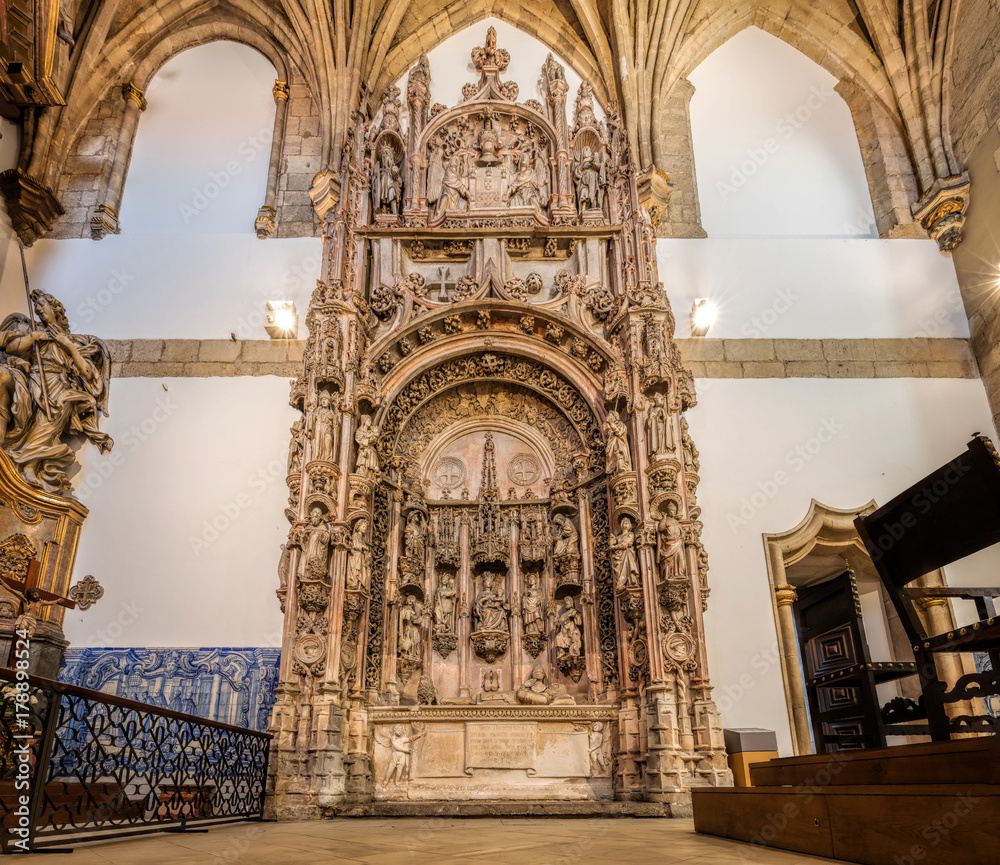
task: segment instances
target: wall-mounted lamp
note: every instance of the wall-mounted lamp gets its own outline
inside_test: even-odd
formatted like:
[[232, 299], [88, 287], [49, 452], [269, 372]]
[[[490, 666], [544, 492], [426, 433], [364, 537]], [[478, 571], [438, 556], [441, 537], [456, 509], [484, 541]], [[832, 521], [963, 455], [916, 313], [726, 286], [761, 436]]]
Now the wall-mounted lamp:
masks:
[[704, 337], [707, 333], [709, 329], [716, 317], [716, 308], [708, 298], [699, 298], [694, 301], [691, 312], [690, 319], [690, 329], [692, 337]]
[[267, 301], [266, 306], [266, 317], [265, 330], [271, 339], [284, 340], [297, 338], [299, 319], [293, 301]]

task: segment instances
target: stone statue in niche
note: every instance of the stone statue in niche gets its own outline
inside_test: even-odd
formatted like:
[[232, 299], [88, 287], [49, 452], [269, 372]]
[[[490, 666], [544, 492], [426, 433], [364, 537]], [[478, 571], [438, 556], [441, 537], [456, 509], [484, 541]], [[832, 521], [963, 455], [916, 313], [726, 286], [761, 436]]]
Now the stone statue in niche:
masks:
[[556, 560], [566, 557], [580, 557], [579, 533], [571, 519], [566, 514], [557, 514], [551, 519], [556, 528], [556, 535], [553, 550], [553, 555]]
[[502, 579], [502, 574], [486, 572], [483, 576], [483, 586], [475, 600], [474, 609], [477, 631], [508, 632], [508, 617], [509, 607], [504, 594], [502, 585], [498, 586]]
[[404, 533], [405, 555], [420, 562], [425, 562], [425, 553], [427, 529], [422, 513], [418, 511], [412, 511], [407, 518]]
[[518, 689], [515, 694], [517, 702], [524, 705], [575, 705], [575, 700], [566, 690], [565, 686], [558, 683], [550, 685], [546, 682], [545, 672], [540, 664], [536, 664], [533, 668], [530, 676]]
[[400, 214], [402, 195], [402, 180], [393, 146], [384, 141], [379, 147], [372, 173], [372, 201], [375, 214], [390, 214], [396, 216]]
[[415, 595], [411, 594], [406, 596], [406, 600], [399, 612], [398, 652], [400, 656], [407, 658], [416, 658], [420, 656], [421, 636], [421, 622], [423, 614], [422, 606]]
[[527, 137], [513, 154], [514, 175], [507, 193], [510, 207], [529, 207], [538, 206], [543, 207], [547, 205], [544, 180], [539, 177], [534, 141]]
[[663, 516], [658, 526], [656, 556], [657, 565], [661, 581], [665, 581], [684, 575], [684, 554], [683, 531], [681, 524], [678, 518], [678, 503], [671, 499], [666, 502]]
[[549, 53], [542, 67], [542, 74], [548, 83], [559, 81], [565, 82], [565, 73], [563, 67], [555, 59], [552, 53]]
[[379, 736], [376, 728], [376, 736], [379, 743], [388, 748], [391, 754], [387, 769], [382, 781], [383, 786], [397, 785], [409, 780], [410, 758], [413, 746], [424, 734], [424, 730], [418, 730], [408, 736], [402, 724], [396, 724], [387, 740]]
[[588, 210], [603, 209], [604, 191], [607, 185], [606, 169], [604, 163], [599, 154], [595, 154], [590, 145], [584, 145], [580, 154], [574, 161], [573, 170], [573, 176], [576, 188], [578, 209], [581, 216]]
[[612, 536], [609, 542], [609, 546], [616, 593], [638, 588], [640, 584], [640, 574], [634, 546], [635, 540], [632, 521], [626, 516], [621, 518], [619, 525], [619, 533]]
[[347, 589], [352, 590], [368, 591], [371, 576], [370, 561], [370, 546], [367, 540], [368, 519], [362, 518], [355, 525], [352, 535], [347, 564], [346, 577]]
[[283, 592], [287, 590], [288, 581], [290, 569], [290, 550], [287, 544], [281, 544], [281, 555], [279, 561], [278, 571], [279, 581], [279, 591]]
[[30, 295], [39, 321], [38, 330], [32, 332], [28, 318], [20, 314], [9, 315], [0, 327], [0, 426], [3, 430], [2, 447], [28, 483], [56, 493], [68, 490], [70, 483], [64, 469], [74, 462], [75, 452], [65, 440], [83, 436], [105, 454], [113, 445], [111, 438], [99, 429], [100, 416], [106, 416], [111, 364], [110, 354], [102, 341], [94, 337], [70, 333], [64, 307], [55, 297], [35, 289]]
[[559, 667], [567, 675], [571, 675], [577, 682], [582, 674], [583, 661], [582, 634], [582, 616], [576, 606], [572, 595], [568, 595], [564, 599], [556, 617], [556, 632], [555, 642], [558, 652], [558, 659]]
[[[449, 210], [466, 210], [469, 205], [469, 167], [467, 155], [458, 149], [450, 153], [450, 148], [446, 148], [442, 150], [441, 168], [434, 170], [439, 164], [438, 160], [432, 161], [431, 174], [428, 183], [428, 202], [438, 202], [433, 217], [436, 220]], [[440, 172], [440, 178], [435, 176]]]
[[521, 599], [521, 611], [523, 627], [523, 633], [531, 635], [541, 635], [544, 630], [544, 599], [542, 593], [539, 589], [539, 579], [537, 574], [529, 573], [526, 579], [526, 587]]
[[453, 633], [455, 628], [456, 589], [454, 576], [446, 572], [441, 575], [434, 600], [433, 613], [435, 631]]
[[304, 436], [305, 422], [304, 418], [300, 417], [295, 422], [291, 428], [291, 440], [287, 464], [287, 474], [292, 475], [301, 473], [304, 444], [303, 440]]
[[648, 413], [648, 444], [650, 457], [654, 459], [665, 456], [673, 451], [674, 445], [673, 435], [670, 418], [666, 408], [666, 400], [662, 393], [657, 392], [653, 396], [653, 404]]
[[355, 434], [355, 440], [358, 445], [358, 451], [356, 467], [357, 474], [372, 480], [378, 480], [381, 474], [375, 444], [380, 434], [379, 428], [373, 425], [370, 415], [364, 415]]
[[313, 506], [310, 511], [309, 522], [304, 531], [305, 537], [305, 551], [306, 573], [307, 578], [324, 582], [328, 582], [329, 578], [327, 571], [331, 538], [329, 530], [323, 521], [325, 512], [318, 506]]
[[627, 438], [627, 427], [616, 410], [609, 410], [604, 425], [604, 431], [606, 438], [606, 471], [609, 476], [632, 471], [632, 465]]
[[310, 432], [313, 444], [312, 459], [330, 462], [334, 461], [337, 413], [332, 404], [330, 393], [322, 392], [319, 397], [319, 405], [311, 414], [309, 422], [310, 426]]
[[680, 421], [681, 427], [681, 435], [682, 447], [684, 458], [684, 468], [687, 473], [697, 473], [700, 468], [700, 464], [699, 453], [689, 433], [688, 423], [686, 418], [682, 416]]

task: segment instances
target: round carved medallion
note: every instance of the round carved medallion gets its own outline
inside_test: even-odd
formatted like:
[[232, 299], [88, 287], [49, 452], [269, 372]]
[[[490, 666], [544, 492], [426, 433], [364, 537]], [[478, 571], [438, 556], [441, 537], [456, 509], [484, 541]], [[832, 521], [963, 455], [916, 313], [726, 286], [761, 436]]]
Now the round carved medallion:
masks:
[[434, 474], [435, 480], [442, 491], [457, 488], [466, 478], [466, 469], [461, 460], [451, 457], [443, 457], [438, 462]]
[[675, 632], [663, 638], [663, 648], [665, 653], [673, 660], [679, 662], [685, 661], [693, 655], [695, 650], [695, 644], [693, 639], [688, 635], [681, 632]]
[[530, 454], [522, 453], [512, 456], [508, 466], [508, 476], [513, 483], [520, 486], [527, 486], [535, 482], [539, 476], [540, 468], [537, 459]]
[[314, 634], [307, 634], [302, 637], [296, 642], [293, 650], [293, 654], [296, 660], [305, 665], [310, 666], [320, 661], [324, 658], [326, 650], [326, 641], [318, 635]]

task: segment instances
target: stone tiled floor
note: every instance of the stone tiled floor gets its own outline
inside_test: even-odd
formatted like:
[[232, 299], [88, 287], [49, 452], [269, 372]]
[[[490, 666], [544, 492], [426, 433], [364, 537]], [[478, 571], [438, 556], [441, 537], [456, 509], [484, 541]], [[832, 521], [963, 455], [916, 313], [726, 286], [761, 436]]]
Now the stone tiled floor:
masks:
[[207, 834], [167, 835], [89, 845], [78, 845], [72, 854], [49, 854], [37, 857], [47, 865], [238, 865], [314, 865], [318, 863], [366, 863], [370, 865], [437, 865], [460, 863], [475, 865], [583, 865], [587, 863], [627, 863], [631, 865], [733, 865], [800, 865], [836, 862], [695, 834], [690, 819], [555, 819], [497, 818], [487, 819], [343, 819], [320, 822], [245, 824], [212, 829]]

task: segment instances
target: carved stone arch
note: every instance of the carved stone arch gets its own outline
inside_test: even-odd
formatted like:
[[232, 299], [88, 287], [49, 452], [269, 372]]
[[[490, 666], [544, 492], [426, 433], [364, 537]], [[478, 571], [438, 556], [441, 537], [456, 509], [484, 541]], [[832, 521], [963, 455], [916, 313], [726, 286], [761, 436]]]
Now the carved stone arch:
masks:
[[433, 15], [426, 15], [421, 26], [398, 41], [387, 51], [374, 88], [369, 91], [371, 99], [376, 99], [388, 85], [400, 79], [418, 58], [454, 34], [467, 30], [489, 17], [496, 17], [545, 45], [569, 64], [582, 79], [591, 83], [600, 102], [605, 105], [614, 98], [615, 84], [607, 79], [605, 71], [614, 68], [608, 55], [602, 63], [590, 48], [588, 40], [578, 31], [583, 29], [578, 23], [564, 20], [561, 16], [567, 6], [552, 4], [557, 16], [548, 19], [536, 9], [529, 10], [520, 3], [502, 1], [486, 10], [467, 3], [448, 10], [450, 31], [442, 36]]

